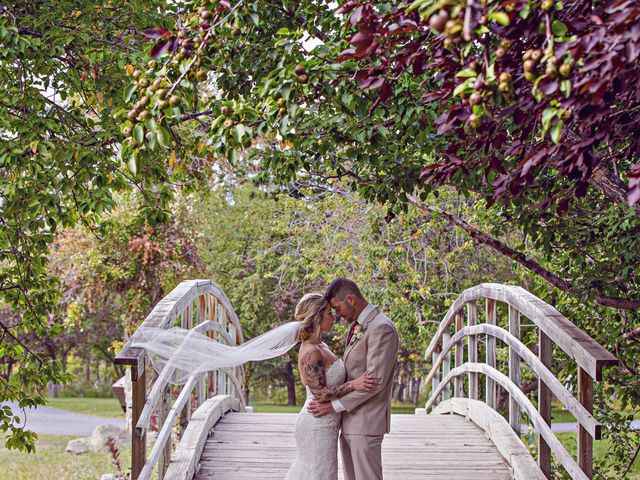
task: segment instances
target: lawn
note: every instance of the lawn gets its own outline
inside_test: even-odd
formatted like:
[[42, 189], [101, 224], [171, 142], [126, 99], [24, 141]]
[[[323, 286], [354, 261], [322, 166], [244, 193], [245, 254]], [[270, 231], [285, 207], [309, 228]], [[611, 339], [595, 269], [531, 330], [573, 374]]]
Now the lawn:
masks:
[[107, 418], [124, 418], [124, 413], [117, 399], [113, 398], [47, 398], [46, 406], [71, 411], [75, 413], [87, 414]]
[[[79, 455], [65, 453], [65, 448], [69, 440], [78, 437], [62, 435], [39, 435], [36, 454], [28, 454], [4, 448], [4, 436], [0, 437], [1, 444], [0, 449], [0, 480], [49, 480], [53, 479], [76, 480], [95, 480], [105, 473], [118, 473], [109, 453], [90, 453]], [[122, 449], [120, 461], [125, 472], [130, 464], [130, 446]]]
[[[556, 435], [563, 444], [570, 454], [572, 454], [575, 459], [577, 442], [576, 433], [556, 433]], [[596, 440], [594, 443], [594, 460], [602, 458], [607, 454], [608, 446], [608, 440]], [[640, 459], [636, 459], [630, 470], [624, 478], [630, 480], [640, 480]], [[617, 474], [614, 478], [618, 478]]]

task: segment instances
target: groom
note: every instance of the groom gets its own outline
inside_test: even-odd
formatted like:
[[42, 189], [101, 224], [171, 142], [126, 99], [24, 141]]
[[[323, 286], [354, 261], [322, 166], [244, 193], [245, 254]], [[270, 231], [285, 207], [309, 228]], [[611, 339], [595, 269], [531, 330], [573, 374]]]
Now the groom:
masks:
[[348, 380], [354, 379], [368, 371], [382, 382], [373, 392], [354, 391], [331, 402], [323, 403], [312, 401], [307, 408], [314, 416], [318, 417], [334, 412], [343, 412], [341, 428], [340, 444], [343, 460], [344, 480], [367, 480], [382, 479], [382, 469], [381, 446], [384, 434], [390, 431], [390, 408], [393, 376], [396, 363], [399, 340], [397, 331], [391, 320], [366, 300], [355, 282], [341, 277], [333, 281], [324, 295], [336, 313], [351, 324], [346, 341], [344, 360]]

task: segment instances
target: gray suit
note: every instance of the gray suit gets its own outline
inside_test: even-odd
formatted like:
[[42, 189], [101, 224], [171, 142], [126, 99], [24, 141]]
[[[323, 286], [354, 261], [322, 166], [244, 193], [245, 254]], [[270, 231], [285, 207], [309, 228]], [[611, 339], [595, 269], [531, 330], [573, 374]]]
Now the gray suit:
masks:
[[381, 384], [376, 390], [369, 392], [354, 391], [339, 399], [346, 410], [342, 416], [340, 445], [342, 451], [345, 480], [367, 480], [382, 479], [381, 446], [383, 435], [390, 431], [390, 410], [393, 376], [396, 364], [399, 339], [397, 331], [390, 319], [380, 312], [377, 307], [362, 321], [362, 335], [358, 338], [352, 338], [344, 353], [344, 361], [348, 380], [353, 380], [368, 370], [381, 380]]

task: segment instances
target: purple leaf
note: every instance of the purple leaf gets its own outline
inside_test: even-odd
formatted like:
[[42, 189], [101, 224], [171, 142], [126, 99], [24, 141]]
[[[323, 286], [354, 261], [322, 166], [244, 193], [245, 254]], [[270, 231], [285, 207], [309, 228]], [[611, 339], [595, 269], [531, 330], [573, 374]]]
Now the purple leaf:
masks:
[[547, 76], [543, 76], [540, 80], [536, 88], [541, 92], [546, 95], [550, 95], [556, 92], [558, 88], [558, 82], [551, 78]]
[[391, 96], [392, 92], [392, 88], [390, 84], [385, 82], [383, 86], [380, 88], [379, 97], [380, 101], [385, 101]]
[[359, 6], [353, 10], [353, 12], [350, 17], [349, 23], [354, 26], [358, 24], [362, 18], [363, 8], [364, 10], [363, 6]]
[[342, 6], [340, 7], [336, 10], [337, 15], [338, 14], [344, 14], [348, 13], [357, 6], [357, 2], [352, 0], [351, 0], [347, 2]]
[[158, 28], [154, 29], [149, 29], [142, 32], [144, 36], [148, 39], [153, 39], [166, 38], [171, 36], [171, 32], [165, 28]]
[[172, 42], [169, 38], [168, 40], [163, 40], [159, 41], [155, 44], [151, 50], [150, 54], [153, 59], [158, 58], [166, 53], [170, 46]]

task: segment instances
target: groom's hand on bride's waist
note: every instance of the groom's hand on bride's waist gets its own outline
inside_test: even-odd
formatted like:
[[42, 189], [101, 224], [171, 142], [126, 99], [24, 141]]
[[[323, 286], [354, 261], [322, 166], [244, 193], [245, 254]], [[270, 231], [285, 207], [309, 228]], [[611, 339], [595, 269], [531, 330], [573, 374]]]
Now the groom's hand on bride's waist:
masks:
[[315, 417], [321, 417], [328, 414], [335, 412], [331, 403], [329, 402], [322, 403], [314, 400], [307, 405], [307, 410]]

